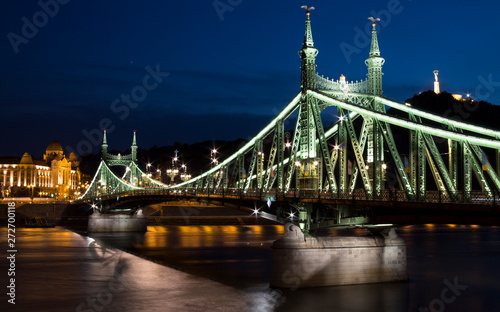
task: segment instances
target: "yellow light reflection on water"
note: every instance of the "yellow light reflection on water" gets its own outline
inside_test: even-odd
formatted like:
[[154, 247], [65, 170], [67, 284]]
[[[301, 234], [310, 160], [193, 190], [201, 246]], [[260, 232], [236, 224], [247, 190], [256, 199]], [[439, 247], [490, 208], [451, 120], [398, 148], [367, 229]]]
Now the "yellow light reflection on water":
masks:
[[242, 243], [246, 244], [249, 240], [254, 242], [257, 241], [259, 246], [263, 246], [270, 243], [266, 240], [269, 235], [273, 237], [284, 235], [284, 227], [281, 225], [250, 225], [246, 226], [226, 225], [184, 225], [182, 226], [150, 226], [145, 234], [143, 242], [145, 246], [156, 248], [171, 247], [192, 248], [225, 246], [230, 242]]

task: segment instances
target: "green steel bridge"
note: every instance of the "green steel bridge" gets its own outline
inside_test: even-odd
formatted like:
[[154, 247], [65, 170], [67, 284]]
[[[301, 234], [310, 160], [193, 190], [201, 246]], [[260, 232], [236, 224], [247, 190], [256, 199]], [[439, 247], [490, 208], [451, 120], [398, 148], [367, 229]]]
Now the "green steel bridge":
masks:
[[[390, 216], [403, 209], [408, 219], [397, 219], [401, 222], [426, 222], [412, 218], [419, 209], [445, 212], [441, 215], [457, 217], [458, 222], [475, 222], [466, 216], [480, 217], [496, 223], [500, 216], [496, 209], [497, 196], [500, 192], [500, 131], [458, 121], [417, 109], [406, 103], [399, 103], [382, 96], [382, 66], [385, 61], [380, 52], [375, 21], [373, 27], [369, 55], [365, 62], [368, 72], [365, 80], [347, 81], [343, 75], [337, 80], [324, 77], [317, 72], [315, 61], [318, 51], [314, 46], [309, 10], [307, 10], [304, 40], [299, 54], [301, 58], [301, 90], [282, 111], [263, 129], [240, 149], [204, 173], [176, 185], [166, 185], [153, 179], [137, 167], [137, 148], [135, 134], [130, 155], [112, 155], [107, 152], [107, 140], [105, 132], [102, 147], [102, 161], [90, 186], [80, 201], [91, 202], [132, 198], [141, 199], [171, 199], [184, 197], [242, 201], [253, 200], [279, 206], [288, 202], [298, 213], [298, 219], [304, 231], [324, 226], [347, 224], [356, 225], [390, 222]], [[321, 114], [329, 107], [336, 107], [338, 121], [332, 126], [325, 129]], [[120, 178], [111, 169], [112, 165], [125, 167], [125, 173]], [[285, 131], [285, 123], [296, 124], [291, 132]], [[278, 215], [287, 209], [277, 210]]]

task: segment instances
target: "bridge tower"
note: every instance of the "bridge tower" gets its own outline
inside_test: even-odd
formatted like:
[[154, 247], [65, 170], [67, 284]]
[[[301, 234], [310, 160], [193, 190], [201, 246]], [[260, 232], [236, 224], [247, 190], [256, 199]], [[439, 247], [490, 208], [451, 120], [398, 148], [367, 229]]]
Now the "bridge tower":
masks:
[[134, 131], [133, 134], [133, 140], [131, 148], [131, 160], [135, 162], [136, 160], [137, 162], [137, 152], [136, 135], [136, 131]]
[[103, 136], [102, 149], [102, 159], [106, 159], [107, 157], [107, 150], [108, 146], [107, 141], [106, 129], [105, 128]]
[[[381, 192], [384, 188], [385, 180], [384, 173], [385, 169], [384, 162], [384, 151], [382, 130], [378, 124], [372, 119], [368, 119], [367, 122], [368, 132], [367, 147], [367, 163], [369, 176], [372, 183], [375, 196]], [[368, 68], [367, 79], [368, 93], [377, 96], [382, 96], [383, 91], [382, 86], [382, 66], [385, 62], [385, 59], [381, 57], [378, 41], [376, 27], [376, 21], [380, 19], [371, 18], [372, 22], [372, 34], [370, 50], [368, 59], [365, 60], [365, 63]], [[373, 101], [373, 109], [380, 112], [385, 112], [384, 106], [379, 101]]]
[[321, 120], [315, 118], [315, 111], [319, 112], [318, 103], [315, 98], [307, 94], [307, 91], [315, 89], [315, 73], [316, 66], [315, 61], [318, 51], [314, 46], [310, 20], [310, 11], [315, 7], [304, 7], [306, 10], [306, 23], [304, 39], [302, 49], [298, 52], [301, 59], [301, 97], [299, 106], [298, 125], [300, 128], [300, 136], [299, 149], [300, 153], [299, 160], [294, 164], [297, 166], [296, 175], [296, 187], [300, 190], [317, 190], [319, 187], [319, 175], [321, 171], [320, 160], [317, 154], [316, 131], [318, 127], [322, 127]]

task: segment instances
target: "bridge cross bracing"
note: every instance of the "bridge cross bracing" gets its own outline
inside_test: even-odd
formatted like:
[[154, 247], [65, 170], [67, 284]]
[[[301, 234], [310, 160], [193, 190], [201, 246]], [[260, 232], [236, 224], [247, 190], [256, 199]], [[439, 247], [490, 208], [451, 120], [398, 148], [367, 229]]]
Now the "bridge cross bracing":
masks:
[[[319, 51], [314, 46], [310, 15], [308, 10], [303, 45], [299, 53], [301, 60], [301, 82], [300, 91], [270, 123], [240, 149], [209, 170], [191, 179], [175, 185], [165, 185], [153, 179], [139, 169], [136, 163], [135, 133], [131, 154], [123, 156], [107, 154], [106, 135], [103, 142], [103, 159], [88, 191], [83, 197], [87, 199], [100, 195], [118, 194], [137, 191], [154, 192], [161, 190], [185, 192], [193, 190], [198, 193], [212, 194], [251, 193], [283, 195], [291, 194], [295, 197], [313, 197], [348, 198], [355, 195], [371, 199], [376, 199], [395, 192], [409, 201], [426, 201], [430, 195], [452, 202], [467, 202], [482, 196], [490, 198], [500, 191], [499, 171], [500, 167], [500, 131], [469, 124], [420, 110], [405, 103], [399, 103], [383, 96], [382, 81], [382, 67], [385, 61], [380, 52], [377, 36], [377, 24], [373, 23], [370, 51], [365, 63], [367, 67], [366, 79], [348, 82], [343, 75], [337, 80], [317, 74], [315, 61]], [[325, 128], [321, 114], [332, 107], [336, 108], [338, 119], [334, 125]], [[127, 168], [123, 176], [119, 177], [110, 170], [110, 166], [123, 166]], [[293, 128], [285, 129], [290, 123], [294, 124]]]

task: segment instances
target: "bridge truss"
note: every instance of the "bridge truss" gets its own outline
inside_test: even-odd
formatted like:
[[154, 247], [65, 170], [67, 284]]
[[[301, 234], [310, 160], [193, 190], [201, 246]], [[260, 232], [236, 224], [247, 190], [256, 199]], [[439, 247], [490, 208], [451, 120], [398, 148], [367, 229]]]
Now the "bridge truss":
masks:
[[[136, 163], [137, 156], [136, 134], [134, 131], [133, 142], [131, 148], [131, 153], [127, 155], [113, 155], [108, 153], [107, 148], [108, 147], [107, 140], [106, 131], [104, 131], [102, 149], [102, 158], [96, 173], [89, 187], [80, 199], [85, 200], [99, 199], [103, 196], [125, 193], [131, 191], [136, 191], [163, 188], [168, 186], [150, 177], [152, 176], [143, 172]], [[124, 171], [121, 176], [111, 170], [111, 167], [118, 167], [124, 167]]]
[[[367, 78], [360, 81], [348, 82], [343, 75], [337, 80], [326, 78], [316, 72], [315, 58], [319, 52], [314, 46], [308, 10], [303, 46], [299, 53], [301, 60], [301, 90], [292, 100], [268, 125], [236, 152], [206, 172], [182, 183], [167, 186], [144, 175], [135, 164], [136, 156], [135, 133], [131, 156], [107, 155], [106, 135], [103, 144], [103, 160], [91, 186], [83, 198], [130, 191], [153, 192], [161, 191], [203, 194], [237, 194], [258, 193], [267, 196], [300, 198], [305, 201], [309, 198], [361, 198], [365, 200], [376, 200], [397, 194], [398, 198], [405, 201], [426, 202], [431, 197], [454, 203], [470, 202], [478, 199], [495, 197], [495, 193], [500, 192], [500, 131], [469, 124], [420, 110], [411, 106], [393, 101], [382, 96], [382, 66], [385, 61], [380, 54], [375, 22], [373, 26], [369, 56], [365, 63], [368, 69]], [[324, 127], [323, 120], [331, 107], [335, 107], [337, 120], [331, 127]], [[108, 168], [113, 165], [127, 166], [125, 174], [120, 179]], [[301, 219], [309, 218], [310, 209], [301, 210]], [[488, 160], [488, 156], [495, 159], [495, 169]]]
[[[382, 96], [382, 67], [384, 60], [380, 55], [375, 22], [373, 26], [371, 48], [366, 64], [368, 68], [368, 79], [349, 83], [342, 75], [338, 81], [316, 74], [315, 57], [318, 51], [314, 48], [308, 11], [303, 48], [300, 52], [302, 59], [301, 92], [259, 133], [238, 151], [207, 172], [172, 188], [195, 188], [214, 193], [227, 189], [255, 190], [285, 192], [305, 190], [319, 192], [327, 192], [334, 197], [350, 197], [355, 191], [369, 198], [377, 198], [388, 191], [403, 191], [406, 199], [414, 201], [423, 200], [430, 191], [451, 201], [466, 201], [471, 199], [474, 185], [478, 185], [487, 196], [500, 191], [499, 169], [500, 131], [480, 127], [430, 113], [393, 101]], [[321, 115], [329, 107], [337, 107], [338, 122], [327, 130], [323, 125]], [[285, 125], [296, 119], [291, 142], [285, 142]], [[394, 133], [398, 133], [398, 144], [404, 135], [410, 147], [406, 151], [397, 146]], [[486, 155], [496, 155], [496, 172], [489, 162]], [[429, 181], [428, 171], [433, 179]], [[478, 183], [473, 184], [473, 176]]]

